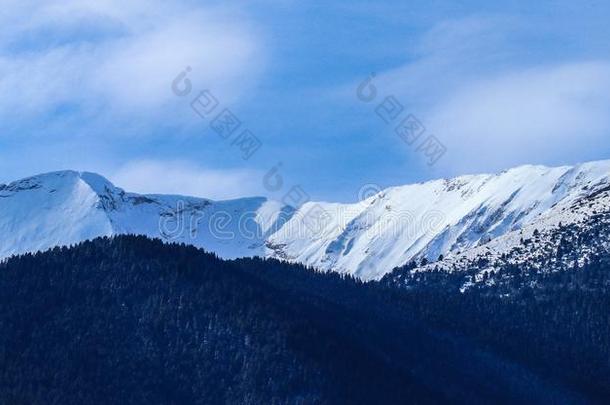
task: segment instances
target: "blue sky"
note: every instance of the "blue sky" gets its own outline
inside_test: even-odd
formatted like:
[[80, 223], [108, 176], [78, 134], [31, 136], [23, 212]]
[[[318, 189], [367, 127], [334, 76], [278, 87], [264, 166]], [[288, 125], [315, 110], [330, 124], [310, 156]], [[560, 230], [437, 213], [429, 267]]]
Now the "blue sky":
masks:
[[[262, 194], [279, 200], [293, 185], [300, 185], [313, 199], [355, 201], [364, 185], [390, 186], [469, 173], [493, 172], [524, 163], [555, 165], [610, 158], [610, 29], [607, 24], [610, 8], [608, 2], [530, 1], [485, 2], [481, 1], [293, 1], [289, 0], [211, 1], [48, 1], [8, 0], [0, 13], [0, 182], [38, 173], [66, 168], [99, 172], [130, 191], [184, 193], [219, 199]], [[211, 119], [202, 119], [191, 110], [188, 102], [203, 89], [209, 89], [224, 107], [229, 108], [263, 145], [246, 161], [231, 142], [220, 137], [209, 126]], [[393, 132], [395, 124], [410, 113], [426, 127], [425, 137], [433, 134], [447, 149], [442, 158], [431, 167], [417, 145], [408, 145]], [[374, 112], [377, 104], [392, 95], [405, 109], [393, 124], [387, 124]], [[357, 86], [374, 71], [378, 98], [367, 105], [356, 97]], [[171, 92], [172, 80], [189, 65], [193, 91], [181, 98]], [[279, 163], [284, 184], [279, 191], [265, 189], [262, 178]]]

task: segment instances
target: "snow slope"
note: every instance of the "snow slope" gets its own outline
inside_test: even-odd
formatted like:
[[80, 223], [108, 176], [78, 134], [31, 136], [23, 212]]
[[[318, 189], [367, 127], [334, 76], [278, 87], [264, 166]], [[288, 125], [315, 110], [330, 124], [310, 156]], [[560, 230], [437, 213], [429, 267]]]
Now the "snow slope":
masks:
[[[97, 174], [62, 171], [31, 177], [0, 187], [0, 257], [31, 251], [42, 250], [59, 245], [68, 245], [96, 237], [120, 234], [140, 234], [204, 247], [226, 258], [232, 258], [264, 254], [264, 241], [282, 209], [278, 204], [262, 198], [250, 198], [219, 202], [199, 198], [165, 195], [142, 195], [125, 192]], [[241, 224], [234, 221], [227, 222], [226, 218], [234, 218], [239, 213]]]
[[[349, 273], [365, 279], [379, 279], [394, 268], [410, 261], [425, 258], [434, 262], [442, 254], [462, 252], [475, 248], [508, 233], [536, 222], [544, 215], [551, 217], [560, 213], [562, 207], [573, 203], [610, 184], [610, 160], [571, 167], [550, 168], [539, 166], [523, 166], [495, 175], [464, 176], [449, 180], [440, 180], [389, 189], [359, 204], [347, 205], [323, 205], [333, 219], [321, 234], [315, 236], [306, 233], [297, 237], [276, 233], [269, 238], [271, 255], [309, 264], [322, 269]], [[296, 215], [286, 224], [301, 220], [303, 215]]]
[[134, 233], [200, 246], [225, 258], [262, 256], [303, 263], [317, 268], [355, 275], [365, 280], [378, 279], [396, 267], [423, 258], [434, 261], [441, 255], [453, 256], [477, 249], [540, 222], [553, 223], [553, 218], [563, 218], [564, 223], [571, 220], [567, 208], [610, 185], [610, 161], [598, 161], [570, 167], [521, 166], [495, 175], [474, 175], [391, 188], [358, 203], [350, 204], [310, 202], [297, 209], [263, 198], [249, 198], [227, 201], [215, 201], [192, 197], [161, 195], [142, 195], [125, 192], [97, 174], [66, 171], [43, 174], [0, 186], [0, 257], [58, 246], [67, 245], [98, 236]]
[[473, 268], [480, 268], [480, 275], [486, 272], [495, 272], [509, 264], [514, 265], [526, 264], [530, 267], [548, 271], [563, 268], [581, 266], [594, 255], [610, 253], [610, 184], [602, 182], [586, 188], [580, 198], [572, 199], [565, 199], [536, 219], [515, 230], [511, 231], [477, 247], [460, 252], [449, 253], [443, 260], [413, 269], [417, 272], [435, 269], [452, 272]]

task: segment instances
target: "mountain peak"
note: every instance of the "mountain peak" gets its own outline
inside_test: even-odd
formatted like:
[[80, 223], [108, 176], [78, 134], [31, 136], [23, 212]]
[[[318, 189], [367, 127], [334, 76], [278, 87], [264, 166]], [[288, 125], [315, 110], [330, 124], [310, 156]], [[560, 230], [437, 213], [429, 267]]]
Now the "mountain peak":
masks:
[[525, 165], [496, 174], [470, 175], [390, 188], [365, 201], [353, 204], [311, 202], [293, 210], [279, 202], [258, 198], [218, 201], [175, 195], [142, 195], [124, 192], [100, 174], [67, 170], [37, 175], [0, 187], [0, 257], [72, 243], [104, 235], [139, 234], [200, 246], [225, 258], [262, 256], [303, 263], [319, 269], [352, 274], [366, 280], [379, 278], [403, 264], [424, 258], [434, 262], [442, 255], [474, 249], [506, 234], [532, 225], [542, 227], [541, 218], [566, 216], [575, 203], [587, 204], [586, 198], [607, 189], [610, 182], [610, 160], [552, 168], [541, 166]]
[[116, 187], [106, 178], [98, 174], [90, 172], [83, 172], [72, 170], [60, 170], [36, 175], [17, 180], [5, 185], [0, 186], [0, 191], [7, 193], [40, 189], [50, 192], [54, 192], [60, 189], [69, 188], [73, 188], [77, 183], [81, 182], [98, 195], [104, 195], [123, 191]]
[[90, 172], [78, 172], [79, 178], [89, 186], [94, 191], [99, 195], [120, 192], [124, 191], [114, 185], [114, 184], [104, 177], [96, 173]]

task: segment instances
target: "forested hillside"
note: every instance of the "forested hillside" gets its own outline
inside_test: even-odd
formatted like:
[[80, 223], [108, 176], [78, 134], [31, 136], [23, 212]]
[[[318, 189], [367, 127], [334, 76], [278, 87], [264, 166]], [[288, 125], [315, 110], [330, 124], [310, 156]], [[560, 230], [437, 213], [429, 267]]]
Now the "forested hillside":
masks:
[[481, 402], [601, 402], [610, 395], [608, 288], [607, 262], [602, 258], [573, 273], [538, 280], [539, 289], [525, 288], [507, 297], [477, 287], [463, 293], [439, 287], [452, 281], [442, 274], [443, 281], [424, 281], [411, 289], [397, 288], [391, 283], [366, 283], [272, 260], [252, 259], [225, 261], [194, 247], [165, 244], [142, 237], [122, 236], [85, 242], [76, 246], [12, 258], [0, 265], [0, 403], [94, 403], [311, 404]]

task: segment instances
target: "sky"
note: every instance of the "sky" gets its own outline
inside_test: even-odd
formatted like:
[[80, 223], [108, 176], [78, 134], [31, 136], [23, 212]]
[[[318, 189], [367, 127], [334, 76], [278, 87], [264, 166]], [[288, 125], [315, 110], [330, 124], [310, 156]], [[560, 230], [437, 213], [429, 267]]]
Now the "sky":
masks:
[[[424, 1], [254, 0], [244, 1], [146, 0], [5, 0], [0, 11], [0, 183], [44, 172], [67, 169], [98, 172], [128, 191], [181, 194], [221, 199], [260, 195], [279, 200], [296, 187], [313, 200], [352, 202], [377, 189], [457, 175], [496, 172], [521, 164], [565, 165], [610, 158], [610, 25], [610, 3], [599, 1]], [[226, 109], [241, 124], [231, 134], [217, 129]], [[398, 130], [403, 122], [416, 123], [408, 136]]]

